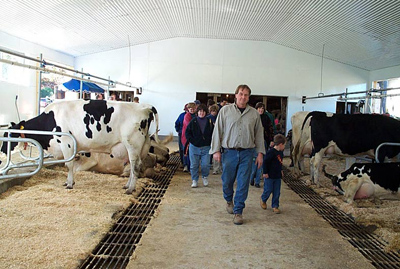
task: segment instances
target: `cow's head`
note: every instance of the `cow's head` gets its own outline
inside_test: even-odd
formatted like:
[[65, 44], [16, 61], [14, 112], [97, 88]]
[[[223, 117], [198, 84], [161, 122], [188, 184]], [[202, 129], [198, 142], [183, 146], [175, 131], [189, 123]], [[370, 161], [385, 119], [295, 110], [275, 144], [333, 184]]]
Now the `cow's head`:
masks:
[[[9, 129], [19, 130], [17, 129], [23, 130], [25, 127], [25, 121], [21, 121], [20, 123], [16, 124], [13, 122], [11, 122], [11, 126]], [[5, 132], [4, 135], [4, 137], [18, 137], [21, 135], [18, 133], [11, 133]], [[1, 147], [1, 152], [5, 153], [6, 155], [7, 151], [8, 143], [4, 141]], [[11, 142], [11, 151], [16, 147], [18, 143], [16, 142]]]
[[335, 175], [332, 175], [326, 172], [325, 167], [326, 169], [326, 165], [323, 165], [322, 169], [324, 173], [324, 175], [330, 179], [333, 185], [333, 189], [337, 192], [342, 195], [344, 194], [344, 191], [341, 186], [340, 182], [344, 179]]

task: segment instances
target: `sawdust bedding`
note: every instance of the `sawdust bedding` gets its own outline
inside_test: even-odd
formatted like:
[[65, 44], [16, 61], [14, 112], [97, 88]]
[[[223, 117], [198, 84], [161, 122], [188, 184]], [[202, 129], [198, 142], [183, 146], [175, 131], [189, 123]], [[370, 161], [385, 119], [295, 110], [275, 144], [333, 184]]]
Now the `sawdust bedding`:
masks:
[[[343, 197], [333, 190], [331, 180], [324, 176], [321, 168], [320, 173], [320, 181], [321, 187], [317, 189], [316, 185], [310, 185], [310, 175], [306, 175], [299, 177], [324, 198], [339, 209], [353, 217], [355, 222], [372, 230], [379, 237], [388, 244], [385, 250], [390, 251], [400, 251], [400, 193], [393, 194], [377, 185], [375, 185], [375, 196], [371, 198], [360, 200], [355, 200], [352, 205], [343, 201]], [[345, 160], [338, 157], [323, 158], [323, 164], [327, 165], [326, 171], [331, 174], [337, 174], [345, 170]], [[309, 171], [309, 160], [307, 157], [305, 160], [306, 171]], [[289, 159], [285, 158], [286, 165], [288, 168]]]
[[151, 180], [146, 178], [139, 179], [136, 187], [137, 191], [132, 195], [126, 195], [122, 188], [126, 183], [128, 179], [112, 175], [89, 172], [79, 172], [74, 175], [76, 184], [72, 190], [67, 190], [63, 185], [67, 177], [67, 171], [65, 167], [57, 167], [52, 169], [44, 168], [36, 175], [25, 181], [22, 186], [16, 186], [0, 195], [0, 268], [75, 268], [81, 264], [116, 221], [124, 209], [135, 201], [135, 196]]

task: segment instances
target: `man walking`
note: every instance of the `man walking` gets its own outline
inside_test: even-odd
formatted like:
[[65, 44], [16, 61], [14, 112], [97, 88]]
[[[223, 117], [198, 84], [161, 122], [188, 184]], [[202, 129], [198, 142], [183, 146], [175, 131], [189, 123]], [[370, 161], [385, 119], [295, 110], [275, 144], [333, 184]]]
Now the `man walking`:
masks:
[[[258, 168], [261, 167], [265, 151], [263, 133], [263, 128], [258, 111], [248, 105], [249, 98], [251, 94], [251, 89], [246, 85], [239, 85], [235, 92], [235, 103], [223, 106], [220, 111], [216, 121], [212, 138], [210, 153], [216, 161], [221, 161], [223, 168], [222, 178], [223, 188], [223, 196], [227, 203], [226, 208], [229, 214], [234, 214], [234, 224], [240, 225], [244, 223], [242, 214], [248, 194], [253, 155], [257, 152], [257, 157], [255, 162]], [[235, 194], [233, 188], [235, 180], [238, 180]]]

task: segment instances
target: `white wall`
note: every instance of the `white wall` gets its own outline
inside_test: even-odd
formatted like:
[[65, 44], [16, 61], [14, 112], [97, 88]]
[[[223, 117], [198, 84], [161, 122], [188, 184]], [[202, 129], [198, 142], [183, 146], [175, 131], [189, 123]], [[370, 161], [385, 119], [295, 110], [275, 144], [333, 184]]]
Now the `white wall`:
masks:
[[[13, 67], [20, 69], [21, 77], [27, 78], [23, 85], [6, 82], [0, 80], [0, 92], [1, 96], [0, 117], [0, 124], [8, 124], [12, 121], [19, 122], [18, 115], [15, 104], [16, 96], [18, 96], [17, 103], [21, 120], [29, 119], [37, 115], [38, 99], [38, 91], [37, 72], [26, 68], [18, 67]], [[74, 61], [73, 57], [26, 41], [12, 36], [2, 32], [0, 32], [0, 47], [4, 49], [11, 50], [17, 52], [23, 53], [27, 56], [32, 57], [40, 57], [40, 53], [42, 53], [44, 59], [50, 62], [55, 62], [67, 64], [73, 67]], [[31, 61], [25, 60], [25, 64], [36, 66], [36, 63]]]
[[375, 81], [393, 79], [400, 78], [400, 66], [394, 66], [396, 67], [391, 67], [377, 70], [373, 71], [370, 72], [370, 77], [369, 82], [370, 80], [369, 87], [373, 86], [372, 85], [372, 82]]
[[[131, 81], [133, 86], [143, 87], [143, 93], [140, 97], [140, 101], [153, 104], [158, 110], [160, 115], [160, 134], [164, 135], [174, 131], [174, 123], [177, 117], [182, 111], [184, 104], [195, 99], [196, 92], [208, 92], [233, 93], [238, 84], [249, 84], [253, 94], [261, 95], [288, 96], [288, 120], [294, 112], [302, 110], [319, 110], [335, 112], [336, 104], [336, 98], [327, 98], [315, 100], [307, 100], [305, 105], [301, 104], [301, 96], [317, 96], [321, 89], [321, 58], [302, 52], [267, 42], [226, 40], [179, 38], [174, 38], [130, 47], [131, 51], [127, 48], [89, 55], [76, 58], [75, 67], [99, 76], [107, 77], [122, 82]], [[351, 91], [366, 90], [370, 72], [324, 59], [322, 85], [322, 91], [325, 95], [340, 92], [345, 92], [346, 87]], [[131, 70], [129, 75], [129, 54], [131, 54]], [[289, 121], [287, 130], [291, 128]]]

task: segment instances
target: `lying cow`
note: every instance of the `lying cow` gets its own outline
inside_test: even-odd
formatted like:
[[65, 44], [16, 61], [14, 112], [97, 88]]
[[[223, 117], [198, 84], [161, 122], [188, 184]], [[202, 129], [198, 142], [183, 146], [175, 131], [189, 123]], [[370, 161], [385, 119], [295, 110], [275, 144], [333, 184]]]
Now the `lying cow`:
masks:
[[[130, 168], [130, 174], [129, 179], [125, 187], [127, 189], [126, 193], [131, 194], [135, 189], [136, 182], [141, 161], [147, 154], [150, 146], [149, 129], [150, 124], [155, 118], [156, 130], [158, 130], [158, 115], [156, 110], [153, 106], [144, 104], [98, 100], [74, 100], [53, 103], [46, 107], [44, 112], [38, 116], [27, 121], [23, 121], [9, 128], [14, 129], [37, 130], [48, 131], [69, 132], [74, 136], [77, 142], [77, 151], [90, 152], [100, 152], [110, 154], [115, 154], [117, 145], [121, 143], [127, 149]], [[36, 140], [41, 144], [43, 148], [49, 152], [56, 158], [67, 158], [73, 154], [70, 138], [63, 136], [59, 137], [49, 135], [43, 136], [31, 134], [25, 134], [25, 138], [31, 138]], [[73, 176], [74, 170], [74, 161], [66, 163], [69, 171], [66, 185], [68, 189], [72, 189], [74, 182]], [[1, 148], [2, 152], [7, 153], [7, 143], [4, 143]], [[12, 151], [17, 143], [11, 143]], [[14, 133], [10, 136], [17, 137], [20, 135]], [[157, 133], [154, 138], [159, 142]]]
[[171, 133], [169, 136], [162, 141], [161, 142], [157, 142], [153, 136], [150, 137], [151, 142], [151, 146], [150, 147], [149, 152], [155, 154], [157, 157], [157, 163], [159, 163], [163, 166], [165, 166], [170, 157], [169, 152], [169, 148], [165, 145], [167, 144], [173, 140], [173, 136]]
[[373, 195], [375, 190], [374, 183], [386, 189], [397, 192], [400, 186], [400, 163], [396, 162], [397, 163], [354, 163], [350, 168], [336, 176], [327, 173], [325, 169], [325, 164], [323, 167], [323, 171], [326, 177], [330, 178], [335, 189], [337, 191], [345, 196], [345, 201], [351, 203], [355, 199], [360, 199], [367, 198]]
[[[111, 154], [96, 152], [81, 154], [77, 157], [75, 164], [75, 171], [96, 171], [96, 172], [112, 174], [120, 176], [129, 176], [130, 172], [128, 153], [122, 142], [113, 147], [113, 153]], [[173, 138], [172, 134], [162, 141], [156, 142], [154, 138], [151, 141], [149, 152], [143, 160], [139, 172], [139, 177], [154, 177], [154, 168], [158, 163], [164, 167], [169, 158], [169, 149], [164, 145], [170, 142]]]
[[[386, 116], [374, 114], [335, 114], [330, 116], [322, 112], [312, 112], [306, 117], [305, 122], [309, 119], [313, 155], [310, 161], [310, 165], [312, 182], [319, 185], [318, 176], [319, 168], [322, 158], [325, 154], [334, 154], [342, 156], [367, 155], [374, 156], [375, 150], [381, 143], [387, 142], [400, 143], [400, 121], [394, 119]], [[389, 146], [385, 146], [380, 149], [378, 158], [379, 162], [383, 162], [385, 157], [392, 158], [400, 152], [400, 147]], [[304, 124], [304, 129], [308, 127]]]
[[[81, 171], [93, 171], [106, 174], [113, 174], [122, 177], [128, 177], [130, 174], [130, 167], [126, 149], [121, 142], [119, 145], [124, 148], [120, 150], [123, 150], [127, 155], [119, 157], [117, 156], [115, 157], [111, 154], [102, 153], [94, 152], [83, 153], [77, 154], [75, 159], [74, 172]], [[148, 153], [146, 157], [142, 159], [142, 163], [138, 172], [138, 177], [148, 177], [150, 178], [154, 176], [154, 168], [157, 164], [157, 159], [156, 154]]]

